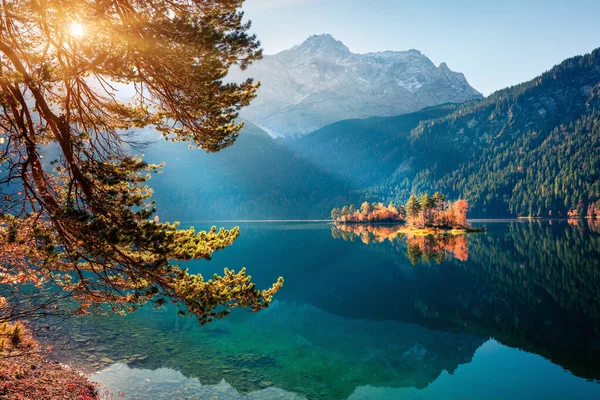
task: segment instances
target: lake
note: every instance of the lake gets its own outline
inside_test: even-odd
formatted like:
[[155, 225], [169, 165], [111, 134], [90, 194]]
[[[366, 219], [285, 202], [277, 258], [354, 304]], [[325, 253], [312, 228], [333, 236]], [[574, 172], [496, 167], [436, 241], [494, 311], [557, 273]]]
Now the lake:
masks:
[[[117, 398], [119, 391], [124, 399], [462, 399], [600, 399], [600, 230], [594, 223], [557, 221], [477, 222], [475, 226], [486, 225], [488, 232], [441, 239], [397, 237], [392, 226], [338, 227], [325, 223], [221, 223], [225, 227], [240, 226], [241, 235], [231, 247], [215, 253], [212, 260], [191, 262], [188, 268], [207, 277], [228, 267], [236, 270], [245, 265], [259, 287], [267, 287], [281, 275], [286, 279], [270, 308], [256, 314], [238, 309], [225, 319], [200, 327], [195, 319], [178, 317], [173, 306], [157, 310], [145, 308], [128, 316], [92, 316], [69, 320], [47, 334], [56, 346], [53, 357], [88, 372]], [[198, 223], [194, 227], [206, 229], [212, 224]]]

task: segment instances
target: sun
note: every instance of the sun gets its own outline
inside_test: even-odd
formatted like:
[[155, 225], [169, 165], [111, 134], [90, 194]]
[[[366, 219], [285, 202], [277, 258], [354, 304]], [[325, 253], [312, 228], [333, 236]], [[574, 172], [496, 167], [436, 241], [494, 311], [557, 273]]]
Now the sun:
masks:
[[85, 31], [84, 26], [80, 23], [74, 22], [70, 24], [69, 30], [71, 35], [75, 37], [81, 37], [84, 35]]

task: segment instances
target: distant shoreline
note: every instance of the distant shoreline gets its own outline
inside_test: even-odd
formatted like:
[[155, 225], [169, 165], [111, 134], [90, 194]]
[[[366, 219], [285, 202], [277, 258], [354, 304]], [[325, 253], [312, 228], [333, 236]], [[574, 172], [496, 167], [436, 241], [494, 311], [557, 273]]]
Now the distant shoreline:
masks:
[[[321, 223], [334, 223], [335, 221], [328, 219], [253, 219], [249, 220], [209, 220], [187, 221], [179, 221], [184, 224], [195, 223], [279, 223], [283, 222], [314, 223], [318, 222]], [[493, 218], [487, 219], [483, 218], [467, 219], [467, 221], [476, 223], [487, 222], [495, 223], [506, 222], [520, 222], [543, 221], [566, 221], [573, 218], [524, 218], [512, 217], [510, 218]], [[371, 222], [367, 224], [398, 224], [394, 222]], [[577, 218], [580, 219], [585, 220], [585, 218]]]

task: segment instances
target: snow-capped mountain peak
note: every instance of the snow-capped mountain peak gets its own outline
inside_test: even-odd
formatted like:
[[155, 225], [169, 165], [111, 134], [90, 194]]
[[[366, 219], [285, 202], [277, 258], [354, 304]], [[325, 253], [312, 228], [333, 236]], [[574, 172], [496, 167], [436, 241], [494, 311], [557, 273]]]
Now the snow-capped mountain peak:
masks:
[[242, 117], [262, 127], [286, 136], [296, 136], [311, 132], [327, 124], [344, 119], [394, 115], [416, 111], [425, 107], [448, 102], [461, 102], [482, 96], [469, 85], [463, 74], [451, 71], [445, 63], [435, 66], [427, 56], [414, 49], [403, 51], [387, 51], [363, 54], [352, 53], [342, 42], [327, 34], [310, 36], [301, 44], [276, 54], [267, 56], [244, 72], [234, 70], [230, 74], [230, 79], [237, 81], [249, 76], [261, 81], [258, 96], [248, 108], [242, 110]]

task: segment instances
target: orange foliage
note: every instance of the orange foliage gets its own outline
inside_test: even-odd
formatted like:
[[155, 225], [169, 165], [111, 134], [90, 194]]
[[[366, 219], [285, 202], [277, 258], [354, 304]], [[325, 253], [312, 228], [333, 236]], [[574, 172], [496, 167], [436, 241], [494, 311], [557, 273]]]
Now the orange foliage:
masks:
[[413, 252], [418, 249], [419, 258], [423, 257], [427, 260], [431, 258], [443, 260], [448, 255], [450, 255], [461, 261], [467, 261], [469, 256], [467, 241], [467, 237], [464, 235], [453, 235], [433, 236], [407, 236], [406, 241], [409, 248]]
[[587, 218], [592, 219], [599, 219], [600, 221], [600, 201], [596, 201], [598, 202], [593, 203], [588, 206]]
[[576, 227], [581, 231], [585, 231], [586, 228], [593, 232], [600, 233], [600, 221], [592, 218], [587, 219], [575, 218], [570, 218], [566, 220], [568, 224], [574, 227]]
[[466, 214], [468, 210], [468, 203], [465, 199], [460, 199], [455, 202], [454, 203], [452, 207], [456, 221], [457, 224], [463, 226], [466, 224]]
[[464, 228], [468, 227], [467, 221], [468, 201], [461, 199], [454, 202], [447, 202], [443, 208], [435, 209], [437, 208], [421, 210], [416, 217], [407, 217], [407, 223], [413, 226], [423, 228], [428, 227], [451, 228]]
[[380, 243], [387, 241], [391, 243], [404, 239], [406, 240], [408, 256], [414, 264], [423, 258], [426, 262], [432, 259], [439, 261], [443, 261], [448, 256], [452, 256], [458, 260], [467, 262], [469, 255], [466, 235], [399, 235], [401, 229], [391, 226], [351, 224], [353, 225], [340, 224], [336, 225], [332, 228], [332, 237], [353, 241], [358, 237], [363, 244]]
[[467, 238], [464, 236], [455, 236], [456, 239], [454, 245], [453, 249], [449, 249], [450, 252], [454, 254], [455, 258], [461, 261], [467, 261], [469, 256], [467, 241]]
[[44, 282], [52, 276], [51, 272], [32, 267], [31, 264], [42, 265], [47, 255], [38, 251], [36, 245], [30, 235], [33, 229], [34, 220], [28, 219], [17, 229], [8, 226], [0, 222], [0, 323], [5, 321], [6, 317], [12, 314], [12, 304], [6, 297], [13, 297], [18, 291], [18, 285], [30, 284], [40, 288]]
[[567, 216], [569, 219], [578, 218], [580, 217], [579, 210], [577, 209], [572, 209], [574, 210], [570, 210], [567, 212]]
[[391, 242], [397, 238], [399, 230], [398, 227], [388, 226], [358, 225], [336, 225], [335, 229], [336, 229], [343, 233], [354, 235], [360, 238], [363, 243], [367, 244], [375, 242], [377, 243], [381, 243], [388, 239]]
[[[430, 204], [421, 205], [417, 204], [418, 209], [411, 214], [404, 217], [404, 209], [400, 206], [395, 206], [390, 203], [387, 207], [382, 203], [375, 203], [371, 204], [367, 202], [362, 203], [359, 210], [353, 212], [347, 211], [353, 208], [344, 207], [342, 211], [335, 209], [332, 212], [332, 219], [337, 222], [350, 223], [396, 222], [405, 222], [409, 225], [421, 228], [440, 228], [444, 229], [455, 228], [468, 228], [467, 220], [468, 202], [462, 198], [454, 202], [437, 202], [431, 201]], [[409, 209], [409, 202], [404, 208]]]
[[575, 218], [569, 218], [568, 217], [567, 222], [569, 225], [573, 225], [575, 226], [579, 224], [579, 220]]
[[365, 212], [359, 210], [347, 215], [343, 215], [338, 219], [342, 222], [391, 222], [402, 221], [403, 218], [399, 210], [390, 203], [387, 207], [382, 203], [376, 203], [372, 205], [366, 202], [361, 205], [361, 210], [369, 210]]
[[589, 220], [588, 221], [588, 226], [591, 231], [598, 233], [600, 233], [600, 221], [596, 221], [595, 219], [591, 219]]
[[42, 255], [35, 251], [36, 247], [30, 234], [34, 227], [34, 221], [30, 220], [24, 223], [18, 230], [12, 230], [8, 226], [0, 224], [0, 285], [31, 284], [40, 286], [44, 280], [44, 273], [31, 267], [30, 264], [34, 262], [42, 263], [43, 259]]

